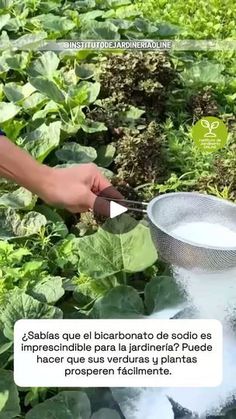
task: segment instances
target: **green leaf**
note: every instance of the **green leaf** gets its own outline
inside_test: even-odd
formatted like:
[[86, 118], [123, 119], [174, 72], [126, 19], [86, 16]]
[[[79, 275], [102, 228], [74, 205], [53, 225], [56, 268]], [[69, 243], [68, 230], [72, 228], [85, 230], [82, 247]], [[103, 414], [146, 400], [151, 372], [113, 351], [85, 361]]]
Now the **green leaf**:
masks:
[[11, 16], [9, 15], [11, 14], [4, 14], [0, 16], [0, 30], [2, 30], [2, 29], [9, 21]]
[[29, 52], [23, 52], [23, 51], [19, 53], [14, 52], [12, 56], [6, 58], [6, 62], [10, 69], [16, 70], [20, 71], [25, 69], [28, 63], [29, 57]]
[[17, 288], [8, 293], [8, 301], [3, 312], [0, 315], [0, 319], [3, 324], [3, 333], [9, 340], [13, 340], [13, 333], [14, 325], [17, 320], [24, 319], [58, 319], [62, 318], [63, 313], [59, 308], [47, 305], [40, 302], [35, 299], [21, 290]]
[[84, 40], [116, 40], [120, 39], [120, 35], [119, 34], [118, 29], [115, 25], [108, 21], [105, 22], [91, 21], [85, 25], [81, 33], [81, 39]]
[[223, 75], [222, 76], [222, 72], [225, 68], [223, 64], [208, 62], [210, 61], [205, 61], [207, 62], [203, 62], [196, 64], [193, 65], [183, 73], [183, 77], [185, 81], [188, 85], [196, 83], [204, 85], [207, 84], [214, 84], [223, 83], [225, 79]]
[[46, 218], [43, 215], [33, 211], [29, 212], [21, 218], [21, 217], [17, 212], [11, 209], [4, 210], [3, 208], [0, 212], [0, 239], [7, 240], [17, 238], [26, 237], [38, 233], [42, 226], [45, 226], [47, 222]]
[[145, 112], [145, 110], [140, 109], [133, 106], [130, 106], [128, 111], [122, 113], [122, 117], [128, 120], [136, 120], [140, 118]]
[[[86, 102], [89, 104], [94, 102], [97, 98], [99, 94], [100, 90], [100, 86], [101, 86], [99, 82], [94, 82], [94, 83], [86, 81], [83, 81], [79, 83], [79, 87], [82, 89], [86, 89], [85, 90], [87, 94], [87, 98]], [[85, 102], [84, 104], [86, 104]]]
[[58, 213], [56, 209], [50, 207], [45, 204], [35, 206], [35, 210], [40, 213], [44, 215], [49, 223], [52, 223], [53, 227], [53, 234], [54, 234], [62, 238], [66, 237], [69, 234], [68, 229], [63, 219]]
[[33, 297], [43, 303], [53, 304], [57, 302], [64, 294], [64, 290], [62, 286], [62, 279], [61, 277], [57, 277], [47, 276], [46, 278], [40, 279], [38, 283], [28, 290], [28, 293]]
[[119, 286], [114, 288], [110, 291], [103, 297], [96, 301], [93, 307], [92, 312], [92, 316], [95, 318], [134, 318], [143, 317], [144, 312], [144, 308], [142, 300], [139, 295], [137, 291], [132, 287], [128, 286]]
[[56, 84], [56, 83], [52, 81], [47, 79], [46, 77], [40, 76], [38, 77], [30, 77], [29, 80], [30, 82], [38, 91], [46, 96], [52, 100], [59, 103], [64, 101], [65, 97], [63, 93]]
[[13, 41], [13, 44], [14, 48], [21, 49], [27, 49], [25, 50], [33, 49], [37, 48], [40, 44], [41, 45], [43, 40], [47, 38], [47, 33], [45, 32], [38, 32], [40, 33], [28, 34], [24, 35], [20, 37]]
[[114, 18], [127, 19], [135, 18], [136, 16], [140, 16], [141, 14], [141, 12], [133, 5], [129, 5], [122, 7], [122, 6], [117, 8], [116, 10], [112, 9], [104, 13], [103, 18], [106, 19]]
[[47, 51], [32, 63], [32, 65], [29, 69], [29, 73], [31, 76], [35, 76], [42, 75], [42, 76], [51, 78], [55, 74], [58, 67], [60, 61], [57, 55], [57, 54], [52, 51]]
[[27, 125], [27, 122], [24, 120], [19, 120], [15, 119], [11, 120], [10, 120], [3, 123], [2, 126], [3, 129], [6, 134], [6, 136], [14, 142], [16, 141], [19, 135], [21, 130]]
[[52, 101], [49, 101], [44, 108], [45, 109], [40, 110], [33, 115], [32, 119], [33, 121], [37, 119], [45, 119], [49, 113], [54, 113], [58, 112], [59, 108], [59, 106], [56, 102]]
[[51, 418], [60, 419], [90, 419], [91, 415], [91, 411], [90, 402], [85, 392], [79, 391], [64, 391], [49, 399], [44, 402], [37, 405], [30, 411], [25, 415], [26, 419], [53, 419]]
[[107, 128], [104, 123], [90, 120], [91, 119], [86, 118], [81, 124], [81, 127], [84, 132], [90, 133], [94, 133], [98, 132], [107, 131]]
[[28, 109], [32, 109], [38, 107], [39, 105], [43, 105], [44, 102], [47, 101], [47, 98], [42, 94], [38, 92], [34, 93], [29, 97], [30, 98], [25, 99], [22, 103], [23, 108], [27, 110]]
[[13, 376], [13, 372], [0, 369], [0, 419], [10, 419], [14, 418], [20, 414], [20, 406], [18, 392], [17, 387], [14, 382]]
[[61, 122], [57, 121], [52, 123], [47, 126], [46, 124], [42, 124], [40, 127], [26, 135], [24, 138], [23, 144], [20, 144], [35, 158], [41, 162], [48, 156], [48, 154], [58, 146], [60, 141], [60, 136]]
[[93, 300], [94, 300], [104, 295], [110, 290], [118, 285], [118, 282], [115, 276], [97, 280], [95, 280], [87, 276], [82, 274], [79, 278], [73, 281], [74, 285], [74, 297], [77, 301], [77, 297], [79, 297], [81, 293], [82, 294], [87, 297]]
[[116, 150], [116, 148], [111, 144], [107, 144], [109, 145], [103, 145], [98, 148], [97, 153], [97, 158], [95, 162], [98, 165], [102, 167], [108, 167], [113, 162]]
[[0, 123], [2, 123], [9, 120], [19, 113], [19, 112], [21, 108], [18, 106], [12, 103], [0, 102]]
[[46, 14], [38, 15], [30, 20], [32, 23], [36, 23], [40, 22], [42, 24], [44, 31], [45, 29], [47, 32], [56, 33], [58, 32], [61, 36], [64, 32], [65, 33], [70, 31], [77, 25], [72, 21], [63, 16], [59, 16], [55, 14], [49, 13]]
[[35, 90], [35, 88], [29, 83], [28, 83], [23, 86], [13, 82], [11, 82], [6, 84], [5, 85], [3, 89], [3, 90], [6, 96], [9, 101], [16, 102], [26, 98], [30, 96]]
[[[141, 222], [137, 224], [135, 220], [124, 213], [122, 216], [106, 221], [106, 228], [100, 228], [95, 234], [79, 239], [79, 245], [80, 261], [79, 263], [80, 271], [85, 273], [94, 278], [104, 278], [123, 271], [132, 273], [141, 271], [152, 265], [157, 260], [157, 254], [151, 238], [149, 227], [144, 226]], [[113, 233], [106, 231], [108, 226]]]
[[91, 162], [95, 160], [97, 156], [96, 150], [92, 147], [89, 147], [83, 146], [79, 144], [71, 142], [66, 142], [61, 149], [56, 151], [56, 155], [59, 160], [64, 162], [81, 164], [82, 163], [87, 163]]
[[100, 17], [105, 13], [101, 10], [93, 10], [85, 13], [81, 13], [79, 16], [81, 23], [83, 24], [90, 20], [95, 20], [96, 18]]
[[4, 352], [8, 351], [12, 346], [14, 344], [10, 341], [9, 341], [5, 343], [0, 345], [0, 354], [1, 356]]
[[37, 198], [34, 198], [34, 197], [31, 192], [22, 187], [14, 191], [0, 195], [0, 207], [3, 207], [17, 209], [32, 209], [35, 203]]
[[166, 276], [161, 276], [151, 280], [146, 286], [144, 291], [145, 299], [145, 304], [147, 308], [149, 314], [159, 311], [166, 308], [175, 306], [179, 304], [183, 301], [183, 294], [180, 288], [172, 277]]
[[90, 78], [94, 76], [95, 70], [95, 68], [93, 64], [87, 64], [83, 63], [85, 64], [76, 65], [75, 70], [76, 75], [81, 79], [83, 79], [85, 80]]
[[96, 412], [91, 416], [91, 419], [121, 419], [121, 418], [117, 411], [113, 410], [114, 409], [103, 408]]

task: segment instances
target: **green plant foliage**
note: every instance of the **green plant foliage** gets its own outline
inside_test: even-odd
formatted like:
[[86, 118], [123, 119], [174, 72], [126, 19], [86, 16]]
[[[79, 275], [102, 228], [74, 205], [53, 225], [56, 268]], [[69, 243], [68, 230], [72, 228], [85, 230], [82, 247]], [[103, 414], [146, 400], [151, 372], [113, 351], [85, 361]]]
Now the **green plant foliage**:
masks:
[[0, 369], [0, 415], [1, 419], [9, 419], [17, 416], [20, 412], [20, 407], [18, 394], [17, 387], [14, 382], [13, 377], [13, 372]]
[[[126, 214], [112, 220], [105, 221], [113, 231], [117, 233], [113, 234], [101, 228], [93, 235], [81, 238], [78, 243], [80, 257], [79, 266], [79, 270], [95, 278], [104, 278], [123, 271], [131, 273], [141, 271], [145, 269], [156, 261], [157, 257], [156, 251], [152, 242], [149, 229], [140, 222], [136, 227], [134, 223], [134, 228], [129, 232], [124, 234], [127, 230], [127, 224], [129, 227], [133, 220]], [[87, 257], [88, 253], [94, 262], [91, 264]]]

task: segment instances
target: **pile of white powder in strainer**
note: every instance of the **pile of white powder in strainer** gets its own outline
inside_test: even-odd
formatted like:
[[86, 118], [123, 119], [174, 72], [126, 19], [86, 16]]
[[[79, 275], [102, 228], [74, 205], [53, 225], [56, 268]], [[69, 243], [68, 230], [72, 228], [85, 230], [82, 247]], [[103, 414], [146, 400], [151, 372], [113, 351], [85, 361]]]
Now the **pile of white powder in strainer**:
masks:
[[193, 222], [189, 223], [183, 223], [179, 224], [172, 229], [171, 233], [179, 238], [184, 240], [191, 241], [197, 244], [211, 246], [228, 248], [231, 247], [236, 247], [236, 232], [232, 231], [228, 228], [218, 223], [200, 222]]

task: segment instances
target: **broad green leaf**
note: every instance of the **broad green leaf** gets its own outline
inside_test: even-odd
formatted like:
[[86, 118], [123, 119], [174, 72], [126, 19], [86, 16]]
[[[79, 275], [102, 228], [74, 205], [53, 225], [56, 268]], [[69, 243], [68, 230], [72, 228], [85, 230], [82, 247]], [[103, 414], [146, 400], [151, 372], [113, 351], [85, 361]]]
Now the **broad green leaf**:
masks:
[[25, 69], [28, 63], [29, 57], [29, 52], [25, 52], [23, 51], [19, 53], [14, 52], [14, 55], [11, 56], [6, 58], [6, 62], [10, 69], [16, 70], [20, 70], [21, 71]]
[[90, 419], [91, 415], [91, 411], [90, 402], [85, 392], [79, 391], [64, 391], [49, 399], [44, 402], [37, 405], [31, 410], [26, 414], [25, 418], [28, 419], [68, 419]]
[[122, 117], [129, 120], [136, 120], [140, 118], [145, 112], [145, 110], [140, 109], [133, 106], [131, 106], [128, 108], [130, 109], [123, 113], [122, 112]]
[[150, 34], [156, 32], [157, 32], [157, 27], [151, 23], [150, 22], [149, 20], [141, 18], [136, 18], [134, 22], [134, 26], [141, 32], [147, 34], [145, 33]]
[[76, 25], [74, 22], [63, 16], [59, 16], [55, 14], [49, 13], [45, 14], [39, 15], [31, 19], [32, 23], [36, 22], [36, 23], [40, 22], [42, 25], [44, 30], [45, 30], [50, 33], [58, 32], [60, 34], [68, 32], [72, 30]]
[[93, 10], [85, 13], [81, 13], [79, 16], [80, 20], [82, 24], [85, 23], [90, 20], [94, 20], [99, 17], [100, 17], [105, 13], [101, 10]]
[[21, 49], [27, 49], [25, 50], [33, 49], [37, 48], [41, 43], [42, 45], [42, 41], [47, 38], [47, 33], [45, 32], [40, 32], [32, 34], [27, 34], [22, 36], [13, 41], [14, 48]]
[[27, 110], [28, 109], [32, 109], [38, 107], [39, 105], [43, 106], [43, 103], [47, 101], [47, 98], [42, 94], [38, 92], [37, 92], [35, 93], [34, 93], [29, 97], [22, 102], [22, 104], [23, 108]]
[[91, 298], [93, 300], [98, 298], [104, 295], [110, 290], [115, 287], [118, 286], [118, 282], [115, 276], [107, 278], [96, 280], [87, 276], [82, 274], [80, 277], [73, 281], [74, 285], [74, 297], [77, 301], [77, 297], [80, 293], [87, 297]]
[[81, 81], [78, 85], [74, 86], [71, 86], [71, 87], [68, 92], [68, 99], [72, 106], [81, 105], [88, 105], [96, 100], [99, 94], [100, 90], [100, 84], [99, 82], [95, 82]]
[[54, 81], [49, 80], [45, 77], [41, 76], [37, 77], [30, 77], [29, 80], [30, 82], [38, 91], [46, 96], [52, 100], [59, 103], [64, 101], [65, 97], [63, 93], [59, 88]]
[[103, 408], [96, 412], [91, 416], [91, 419], [121, 419], [121, 418], [117, 411], [113, 410], [114, 409]]
[[59, 108], [57, 103], [53, 101], [49, 101], [44, 108], [45, 109], [40, 110], [33, 115], [32, 120], [41, 119], [45, 119], [49, 113], [57, 113]]
[[75, 70], [76, 75], [81, 79], [83, 79], [85, 80], [90, 78], [94, 76], [95, 70], [95, 68], [93, 64], [87, 64], [83, 63], [85, 64], [76, 65]]
[[105, 124], [101, 122], [94, 121], [87, 118], [83, 121], [82, 122], [81, 127], [84, 132], [90, 133], [94, 133], [98, 132], [107, 131], [107, 128]]
[[2, 369], [0, 369], [0, 419], [10, 419], [14, 418], [20, 414], [20, 404], [18, 392], [17, 387], [14, 382], [13, 376], [13, 372]]
[[62, 286], [62, 278], [60, 277], [55, 277], [49, 276], [42, 279], [41, 280], [40, 278], [38, 283], [28, 290], [28, 293], [33, 297], [43, 303], [53, 304], [57, 302], [64, 294], [64, 290]]
[[0, 15], [0, 29], [1, 31], [3, 27], [9, 22], [10, 18], [10, 14], [2, 14], [4, 15]]
[[108, 167], [113, 162], [116, 149], [112, 144], [107, 144], [109, 145], [103, 145], [98, 148], [97, 153], [97, 158], [95, 162], [98, 165], [102, 167]]
[[26, 237], [38, 233], [41, 228], [46, 225], [47, 221], [43, 215], [33, 211], [28, 212], [27, 214], [22, 217], [13, 209], [2, 209], [0, 212], [0, 239], [7, 240], [17, 238]]
[[177, 35], [181, 32], [181, 28], [179, 26], [169, 23], [158, 23], [158, 37], [162, 37], [163, 38], [168, 39], [168, 37], [174, 37], [172, 36]]
[[8, 301], [2, 314], [0, 314], [0, 320], [2, 321], [4, 329], [3, 330], [4, 335], [10, 340], [14, 339], [13, 338], [13, 331], [15, 322], [20, 319], [58, 319], [62, 318], [63, 313], [59, 308], [48, 305], [40, 302], [35, 299], [21, 290], [17, 288], [9, 292], [8, 297]]
[[193, 65], [183, 73], [182, 74], [185, 81], [188, 85], [196, 83], [201, 84], [210, 84], [223, 83], [225, 79], [222, 73], [224, 69], [225, 68], [223, 64], [215, 63], [208, 61], [203, 62], [196, 64]]
[[107, 0], [108, 7], [111, 8], [116, 8], [122, 6], [130, 5], [133, 2], [130, 0]]
[[80, 261], [79, 263], [80, 271], [85, 273], [94, 278], [104, 278], [123, 271], [132, 273], [141, 271], [152, 265], [157, 260], [157, 254], [151, 238], [149, 228], [145, 226], [140, 222], [137, 224], [135, 220], [125, 214], [105, 222], [107, 228], [109, 225], [109, 231], [113, 231], [113, 233], [106, 231], [105, 228], [100, 228], [95, 234], [79, 239], [79, 245]]
[[128, 6], [118, 7], [116, 10], [112, 9], [104, 13], [103, 18], [105, 19], [116, 18], [121, 19], [134, 18], [141, 15], [141, 12], [133, 5], [126, 5]]
[[2, 122], [2, 127], [8, 138], [15, 142], [19, 136], [20, 132], [27, 124], [26, 120], [24, 119], [19, 120], [15, 119], [7, 121], [3, 123]]
[[35, 203], [37, 198], [34, 198], [34, 197], [31, 192], [22, 187], [14, 191], [0, 195], [0, 207], [3, 207], [17, 209], [32, 209]]
[[13, 82], [12, 82], [5, 84], [5, 85], [3, 89], [6, 96], [8, 100], [13, 102], [17, 102], [30, 96], [35, 90], [35, 88], [29, 83], [28, 83], [23, 86]]
[[2, 123], [9, 120], [19, 113], [21, 109], [20, 107], [12, 103], [0, 102], [0, 123]]
[[166, 276], [161, 276], [151, 280], [146, 286], [144, 291], [145, 299], [145, 304], [147, 308], [149, 314], [166, 308], [175, 306], [179, 304], [183, 301], [183, 293], [180, 288], [172, 277]]
[[41, 162], [48, 156], [48, 154], [58, 146], [60, 141], [60, 136], [61, 122], [57, 121], [47, 125], [43, 124], [38, 128], [25, 136], [22, 146], [36, 159]]
[[119, 34], [118, 29], [115, 25], [108, 21], [104, 22], [92, 21], [87, 23], [81, 33], [81, 39], [83, 40], [87, 39], [88, 40], [116, 40], [120, 39], [120, 35]]
[[56, 209], [50, 207], [45, 204], [35, 206], [35, 210], [40, 213], [44, 215], [49, 223], [52, 223], [53, 234], [62, 238], [65, 238], [68, 234], [68, 229], [65, 223], [63, 218], [58, 213]]
[[144, 312], [144, 308], [142, 300], [137, 291], [133, 287], [127, 286], [118, 286], [110, 291], [103, 297], [96, 301], [93, 307], [92, 314], [93, 318], [134, 318], [143, 317]]
[[57, 54], [52, 51], [48, 51], [44, 53], [41, 56], [33, 62], [32, 65], [29, 70], [29, 74], [33, 76], [36, 76], [41, 75], [45, 77], [47, 76], [50, 78], [54, 75], [58, 67], [60, 61], [57, 55]]
[[64, 162], [81, 164], [79, 163], [87, 163], [91, 162], [95, 160], [97, 156], [96, 150], [92, 147], [83, 146], [79, 144], [68, 142], [64, 144], [62, 148], [56, 151], [56, 155], [59, 160]]

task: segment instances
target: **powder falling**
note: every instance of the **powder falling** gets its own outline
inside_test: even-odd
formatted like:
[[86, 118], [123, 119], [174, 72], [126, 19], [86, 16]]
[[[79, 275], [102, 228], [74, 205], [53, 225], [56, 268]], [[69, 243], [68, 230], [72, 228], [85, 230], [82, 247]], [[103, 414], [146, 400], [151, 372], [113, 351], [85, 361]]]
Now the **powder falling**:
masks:
[[[231, 328], [231, 322], [236, 318], [236, 268], [222, 271], [192, 271], [177, 267], [173, 267], [174, 276], [177, 282], [185, 291], [189, 304], [197, 310], [196, 318], [212, 318], [220, 320], [224, 326], [224, 345], [223, 366], [224, 376], [223, 383], [218, 387], [214, 388], [184, 389], [168, 389], [166, 393], [182, 406], [205, 417], [206, 413], [218, 413], [223, 406], [232, 398], [236, 391], [236, 384], [235, 380], [236, 372], [236, 340], [235, 333]], [[213, 224], [202, 222], [180, 224], [173, 229], [172, 233], [181, 238], [199, 244], [220, 247], [236, 247], [236, 233], [225, 227], [218, 224]]]

